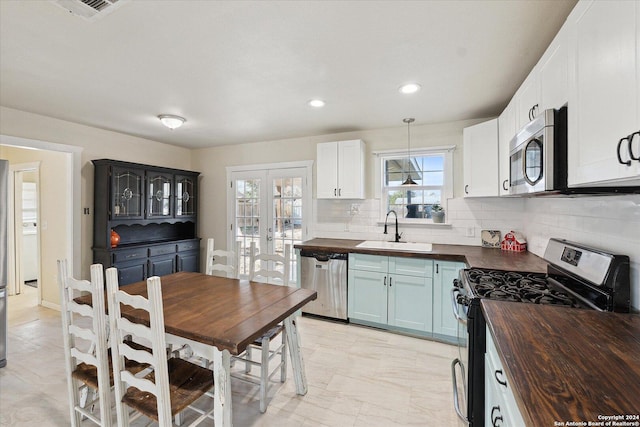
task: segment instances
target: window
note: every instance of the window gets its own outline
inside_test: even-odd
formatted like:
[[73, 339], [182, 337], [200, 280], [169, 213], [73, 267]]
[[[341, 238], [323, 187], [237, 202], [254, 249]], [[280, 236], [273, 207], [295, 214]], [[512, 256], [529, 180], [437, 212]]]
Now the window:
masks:
[[[383, 218], [389, 210], [393, 210], [402, 218], [408, 222], [431, 222], [431, 209], [434, 204], [440, 204], [446, 209], [447, 199], [452, 197], [452, 181], [453, 169], [451, 147], [437, 149], [413, 151], [411, 157], [407, 157], [406, 152], [394, 152], [380, 153], [382, 182], [381, 193], [381, 213]], [[409, 175], [416, 182], [417, 186], [401, 186]]]

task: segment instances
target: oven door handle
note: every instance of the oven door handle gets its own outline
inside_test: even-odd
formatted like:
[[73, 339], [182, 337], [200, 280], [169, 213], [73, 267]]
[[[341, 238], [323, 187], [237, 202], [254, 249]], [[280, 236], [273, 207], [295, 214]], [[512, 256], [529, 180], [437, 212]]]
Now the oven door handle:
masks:
[[452, 375], [453, 390], [454, 408], [457, 415], [460, 419], [468, 425], [470, 423], [466, 417], [462, 412], [460, 408], [458, 391], [456, 374], [456, 370], [455, 366], [459, 365], [461, 369], [462, 380], [466, 383], [464, 376], [464, 369], [460, 360], [457, 358], [452, 361], [451, 367]]
[[452, 288], [451, 292], [452, 308], [454, 316], [459, 322], [465, 325], [467, 324], [467, 320], [461, 317], [459, 313], [457, 298], [461, 291], [457, 288]]

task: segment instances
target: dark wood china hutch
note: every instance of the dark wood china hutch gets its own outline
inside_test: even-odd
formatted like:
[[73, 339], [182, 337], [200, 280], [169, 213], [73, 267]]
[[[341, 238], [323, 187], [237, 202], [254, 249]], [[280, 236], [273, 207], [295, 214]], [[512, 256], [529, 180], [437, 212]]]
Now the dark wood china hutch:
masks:
[[174, 169], [105, 159], [92, 160], [95, 168], [94, 181], [94, 211], [93, 258], [95, 263], [101, 263], [106, 268], [117, 267], [120, 286], [144, 280], [153, 275], [161, 276], [179, 271], [199, 271], [200, 240], [197, 236], [198, 172]]

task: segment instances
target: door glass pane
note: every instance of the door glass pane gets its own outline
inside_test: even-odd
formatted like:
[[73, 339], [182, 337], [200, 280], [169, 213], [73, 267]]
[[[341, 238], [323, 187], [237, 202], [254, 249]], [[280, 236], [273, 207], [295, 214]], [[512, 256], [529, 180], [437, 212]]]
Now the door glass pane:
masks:
[[171, 216], [171, 207], [170, 203], [171, 195], [171, 177], [163, 175], [156, 175], [154, 176], [149, 176], [148, 213], [148, 217], [159, 216]]
[[259, 208], [260, 198], [260, 188], [261, 180], [259, 179], [239, 179], [235, 181], [235, 241], [241, 241], [239, 273], [242, 275], [249, 274], [250, 253], [249, 253], [251, 242], [254, 241], [258, 250], [260, 247], [259, 230], [260, 212]]
[[114, 167], [113, 169], [114, 195], [112, 213], [112, 218], [125, 217], [137, 217], [142, 216], [142, 173], [137, 173], [138, 171], [127, 170]]
[[278, 177], [272, 179], [272, 189], [273, 227], [273, 234], [274, 252], [283, 256], [285, 245], [290, 245], [290, 282], [297, 282], [297, 278], [296, 273], [297, 269], [295, 253], [293, 246], [298, 243], [302, 243], [302, 185], [303, 181], [302, 177]]
[[195, 179], [188, 177], [177, 176], [176, 179], [176, 198], [177, 202], [176, 209], [176, 216], [190, 216], [195, 215], [195, 203], [196, 201], [194, 196], [195, 192]]

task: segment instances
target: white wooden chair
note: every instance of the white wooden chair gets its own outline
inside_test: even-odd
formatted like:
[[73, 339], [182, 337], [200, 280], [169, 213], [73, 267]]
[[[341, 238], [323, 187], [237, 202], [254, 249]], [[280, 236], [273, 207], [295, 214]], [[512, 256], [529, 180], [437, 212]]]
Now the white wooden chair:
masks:
[[[111, 426], [110, 374], [107, 338], [107, 325], [105, 311], [103, 266], [97, 263], [90, 267], [91, 281], [75, 279], [68, 274], [67, 260], [57, 260], [59, 283], [66, 370], [70, 406], [71, 426], [79, 427], [83, 416], [101, 426]], [[92, 305], [79, 304], [73, 299], [80, 296], [80, 292], [91, 293]], [[90, 409], [97, 403], [99, 403], [99, 418]], [[86, 403], [89, 390], [93, 390], [94, 400]]]
[[[109, 309], [109, 320], [112, 339], [112, 354], [114, 374], [116, 410], [119, 426], [128, 426], [130, 422], [142, 415], [157, 421], [160, 427], [172, 426], [172, 418], [188, 407], [201, 415], [189, 426], [194, 426], [208, 419], [213, 420], [213, 410], [203, 411], [190, 405], [206, 394], [212, 397], [207, 391], [213, 388], [213, 375], [212, 371], [179, 358], [167, 358], [161, 283], [160, 278], [154, 276], [147, 280], [148, 299], [138, 295], [131, 295], [126, 292], [126, 287], [119, 289], [116, 268], [108, 268], [106, 272]], [[132, 322], [122, 316], [121, 304], [149, 312], [150, 326]], [[144, 371], [144, 376], [134, 376], [125, 367], [125, 358], [148, 364], [150, 372]], [[138, 350], [130, 346], [127, 336], [151, 342], [152, 353]], [[127, 407], [134, 409], [137, 413], [131, 418]]]
[[[206, 275], [213, 275], [217, 272], [222, 272], [229, 278], [239, 278], [239, 273], [241, 242], [237, 241], [235, 245], [235, 251], [217, 250], [214, 249], [214, 239], [210, 237], [207, 241], [206, 266]], [[224, 258], [226, 262], [225, 263], [219, 262], [220, 258]]]
[[[260, 412], [264, 413], [267, 408], [266, 397], [271, 377], [280, 371], [280, 382], [286, 381], [286, 358], [287, 346], [285, 337], [281, 333], [284, 328], [280, 323], [248, 346], [245, 352], [234, 358], [245, 363], [244, 374], [233, 374], [234, 377], [259, 384]], [[251, 242], [250, 251], [250, 273], [249, 277], [251, 281], [263, 281], [289, 286], [290, 264], [290, 256], [291, 250], [290, 245], [285, 245], [283, 255], [261, 253], [257, 253], [255, 242]], [[252, 357], [252, 348], [260, 348], [261, 352], [260, 361], [254, 361]], [[250, 374], [252, 366], [258, 366], [261, 374], [257, 378]], [[280, 334], [281, 343], [276, 348], [272, 348], [273, 340]], [[280, 355], [278, 365], [271, 368], [271, 360]], [[278, 264], [282, 266], [280, 271]]]

